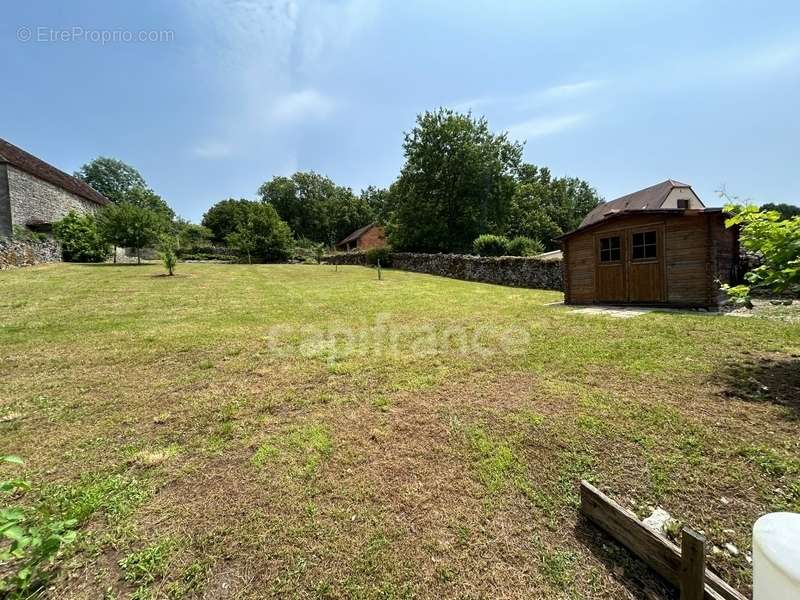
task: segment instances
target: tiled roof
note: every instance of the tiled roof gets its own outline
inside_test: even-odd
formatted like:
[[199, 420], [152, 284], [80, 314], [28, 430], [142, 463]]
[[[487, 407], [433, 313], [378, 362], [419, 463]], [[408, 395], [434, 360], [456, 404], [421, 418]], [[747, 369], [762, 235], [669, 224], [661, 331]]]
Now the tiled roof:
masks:
[[83, 181], [60, 170], [32, 155], [7, 141], [0, 138], [0, 163], [7, 163], [21, 170], [85, 199], [100, 205], [107, 205], [112, 202]]

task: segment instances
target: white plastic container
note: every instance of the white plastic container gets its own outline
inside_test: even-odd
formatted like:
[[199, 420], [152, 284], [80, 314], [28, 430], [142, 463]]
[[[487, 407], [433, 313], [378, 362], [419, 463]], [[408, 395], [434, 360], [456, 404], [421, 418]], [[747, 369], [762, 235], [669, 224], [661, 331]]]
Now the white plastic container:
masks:
[[755, 522], [753, 529], [753, 600], [800, 600], [800, 514], [794, 513], [782, 512], [764, 515]]

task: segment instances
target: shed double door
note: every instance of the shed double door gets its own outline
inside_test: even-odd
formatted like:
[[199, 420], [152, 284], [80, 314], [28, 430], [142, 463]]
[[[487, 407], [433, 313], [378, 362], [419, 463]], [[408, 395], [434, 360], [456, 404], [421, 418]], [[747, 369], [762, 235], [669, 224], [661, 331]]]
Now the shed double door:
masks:
[[621, 303], [661, 303], [666, 301], [666, 293], [664, 259], [664, 224], [655, 224], [646, 226], [608, 231], [595, 234], [595, 298], [596, 302]]

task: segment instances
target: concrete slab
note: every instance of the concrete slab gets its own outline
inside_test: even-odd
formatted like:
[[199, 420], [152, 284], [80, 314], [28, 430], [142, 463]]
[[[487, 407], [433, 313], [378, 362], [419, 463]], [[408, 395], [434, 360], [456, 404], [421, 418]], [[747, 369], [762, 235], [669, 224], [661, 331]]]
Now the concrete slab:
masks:
[[616, 318], [632, 318], [655, 311], [657, 308], [638, 307], [604, 306], [599, 305], [577, 308], [569, 312], [577, 314], [592, 315], [604, 315]]

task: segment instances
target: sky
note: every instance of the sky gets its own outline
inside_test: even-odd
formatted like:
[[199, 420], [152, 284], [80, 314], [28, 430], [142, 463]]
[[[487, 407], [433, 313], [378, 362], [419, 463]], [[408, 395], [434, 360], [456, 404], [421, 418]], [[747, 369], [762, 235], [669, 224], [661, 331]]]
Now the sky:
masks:
[[69, 173], [98, 155], [115, 157], [135, 166], [180, 215], [198, 223], [207, 207], [227, 197], [254, 198], [263, 181], [299, 170], [315, 170], [356, 191], [369, 185], [388, 186], [403, 167], [402, 135], [413, 127], [417, 113], [445, 106], [486, 116], [492, 129], [525, 143], [524, 160], [590, 182], [607, 201], [670, 178], [691, 184], [706, 205], [719, 205], [719, 188], [753, 202], [800, 202], [796, 181], [800, 167], [800, 1], [568, 1], [299, 0], [41, 1], [4, 3], [0, 32], [3, 84], [0, 93], [0, 136]]

